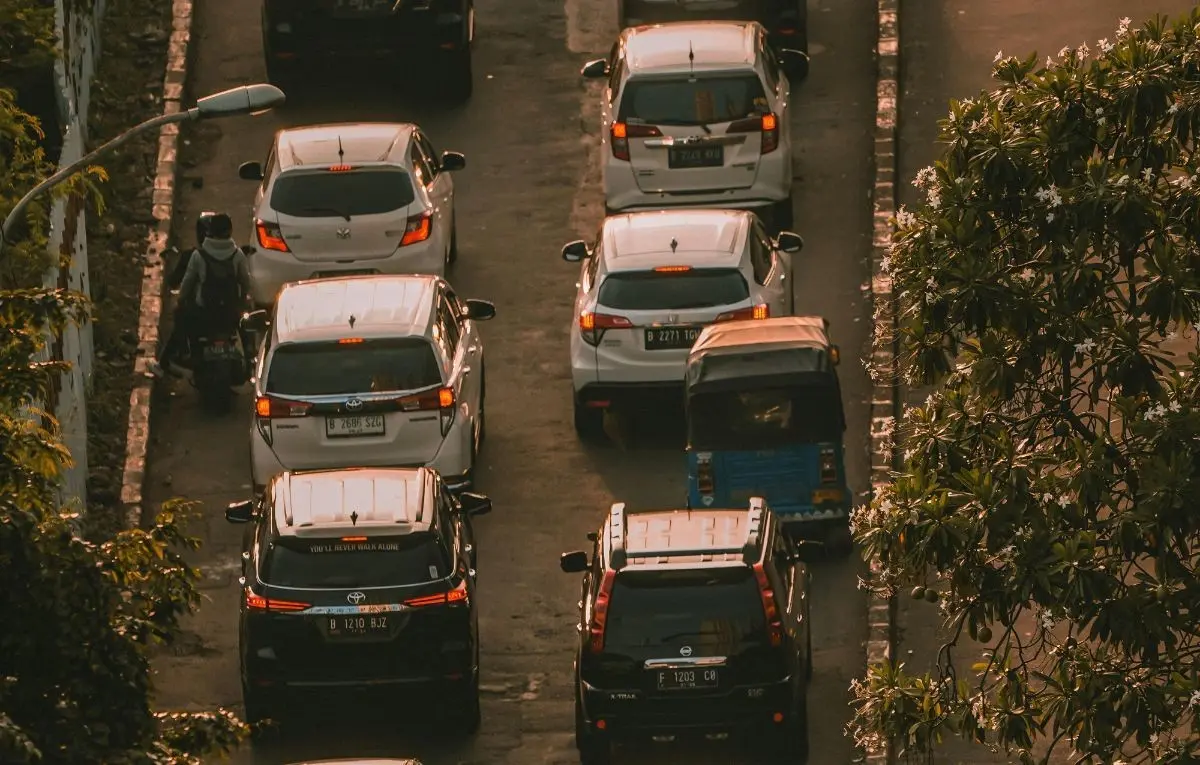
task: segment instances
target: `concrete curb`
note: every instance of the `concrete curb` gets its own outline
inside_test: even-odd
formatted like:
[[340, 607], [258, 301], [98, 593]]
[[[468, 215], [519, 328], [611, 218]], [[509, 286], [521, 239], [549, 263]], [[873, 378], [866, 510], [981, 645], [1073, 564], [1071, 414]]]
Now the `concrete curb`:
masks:
[[[895, 351], [895, 321], [890, 278], [883, 267], [890, 248], [891, 220], [897, 211], [895, 185], [897, 173], [899, 74], [899, 0], [878, 0], [877, 83], [875, 137], [874, 143], [873, 226], [871, 266], [871, 293], [874, 315], [871, 364], [875, 381], [871, 403], [871, 492], [873, 498], [889, 481], [893, 465], [892, 434], [899, 412]], [[878, 664], [895, 658], [895, 634], [896, 599], [872, 595], [868, 601], [867, 664]], [[896, 755], [889, 741], [866, 751], [866, 763], [892, 763]], [[879, 561], [870, 561], [871, 576], [878, 571]]]
[[[146, 257], [140, 294], [138, 348], [133, 371], [135, 380], [130, 398], [121, 498], [125, 527], [134, 529], [142, 524], [143, 495], [150, 438], [151, 400], [155, 381], [149, 374], [149, 363], [156, 357], [163, 304], [163, 254], [170, 236], [174, 208], [179, 128], [178, 124], [162, 126], [159, 136], [159, 146], [152, 198], [154, 224], [147, 238]], [[181, 108], [186, 78], [193, 13], [193, 0], [172, 0], [172, 23], [163, 88], [164, 114], [177, 113]]]

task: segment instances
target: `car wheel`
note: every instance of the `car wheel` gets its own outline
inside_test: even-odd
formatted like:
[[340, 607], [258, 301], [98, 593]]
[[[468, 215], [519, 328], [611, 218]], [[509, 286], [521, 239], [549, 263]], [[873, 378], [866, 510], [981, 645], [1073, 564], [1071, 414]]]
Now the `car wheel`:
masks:
[[479, 702], [479, 664], [477, 652], [475, 664], [475, 677], [465, 689], [452, 691], [443, 699], [442, 722], [446, 732], [455, 735], [465, 734], [469, 736], [477, 732], [483, 719], [483, 714]]
[[456, 224], [456, 218], [452, 218], [452, 225], [450, 238], [450, 242], [445, 261], [447, 266], [453, 265], [457, 261], [458, 255], [457, 235]]
[[604, 409], [586, 407], [576, 398], [574, 402], [574, 426], [577, 433], [580, 438], [587, 441], [600, 439], [604, 435], [603, 421]]
[[575, 739], [581, 765], [608, 765], [611, 761], [611, 743], [607, 738], [589, 731], [583, 718], [582, 705], [576, 692], [575, 705]]
[[809, 747], [807, 708], [807, 692], [804, 688], [796, 701], [791, 719], [785, 721], [782, 728], [775, 728], [767, 740], [769, 754], [791, 763], [803, 763], [808, 761]]
[[776, 202], [773, 206], [772, 215], [774, 227], [777, 233], [783, 230], [790, 230], [794, 224], [793, 199], [790, 193], [784, 201]]

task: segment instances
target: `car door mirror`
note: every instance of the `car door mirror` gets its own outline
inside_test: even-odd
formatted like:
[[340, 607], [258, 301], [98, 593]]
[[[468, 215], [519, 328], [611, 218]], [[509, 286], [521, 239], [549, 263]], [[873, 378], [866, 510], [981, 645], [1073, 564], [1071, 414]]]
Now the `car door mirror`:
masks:
[[255, 516], [254, 507], [254, 502], [249, 500], [230, 503], [226, 508], [225, 515], [227, 522], [240, 524], [249, 522], [253, 520]]
[[591, 531], [593, 532], [588, 532], [586, 536], [587, 540], [594, 543], [598, 540], [599, 534], [595, 531]]
[[825, 550], [825, 546], [823, 542], [816, 540], [796, 540], [794, 544], [796, 545], [796, 551], [793, 557], [793, 561], [807, 564], [823, 557]]
[[245, 162], [239, 166], [238, 173], [240, 178], [244, 180], [261, 181], [264, 179], [264, 175], [262, 165], [258, 162]]
[[583, 551], [574, 551], [565, 553], [560, 556], [560, 567], [563, 572], [568, 573], [581, 573], [585, 571], [589, 568], [588, 554]]
[[808, 55], [801, 51], [793, 49], [783, 49], [778, 52], [778, 62], [790, 79], [794, 79], [798, 81], [804, 80], [808, 74], [810, 61]]
[[264, 332], [270, 322], [267, 310], [256, 310], [245, 314], [241, 318], [240, 325], [243, 329], [258, 332]]
[[466, 160], [465, 155], [459, 152], [447, 151], [442, 153], [440, 164], [441, 170], [452, 172], [464, 169], [466, 166]]
[[792, 254], [801, 251], [805, 244], [803, 238], [799, 235], [793, 232], [787, 231], [781, 231], [776, 238], [776, 244], [778, 249], [786, 253]]
[[607, 59], [596, 59], [586, 63], [580, 70], [581, 76], [586, 79], [598, 79], [609, 75]]
[[493, 303], [484, 300], [476, 299], [467, 299], [465, 302], [467, 318], [479, 321], [484, 321], [492, 319], [496, 316], [496, 309]]
[[464, 492], [458, 495], [458, 501], [462, 511], [466, 514], [472, 516], [484, 515], [492, 511], [492, 504], [489, 497], [482, 494], [471, 492]]
[[245, 245], [240, 248], [245, 256], [249, 257], [257, 252], [257, 247], [250, 245]]
[[564, 261], [577, 263], [587, 259], [590, 255], [588, 247], [584, 240], [575, 240], [565, 245], [562, 249], [562, 257]]

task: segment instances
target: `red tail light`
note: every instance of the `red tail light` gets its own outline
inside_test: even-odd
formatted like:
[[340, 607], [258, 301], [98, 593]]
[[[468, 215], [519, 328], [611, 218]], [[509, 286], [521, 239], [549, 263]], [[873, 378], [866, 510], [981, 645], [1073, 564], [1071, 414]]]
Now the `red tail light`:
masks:
[[824, 484], [834, 484], [838, 482], [838, 472], [835, 453], [833, 449], [827, 447], [821, 449], [820, 456], [820, 481]]
[[312, 403], [275, 398], [270, 396], [258, 396], [255, 407], [257, 417], [268, 419], [304, 417], [308, 415], [312, 407]]
[[759, 304], [746, 308], [719, 314], [715, 321], [720, 322], [738, 320], [762, 320], [770, 318], [770, 308], [768, 304]]
[[409, 217], [406, 228], [399, 246], [405, 246], [424, 241], [428, 239], [431, 233], [431, 225], [432, 213], [424, 213], [420, 215]]
[[778, 646], [782, 644], [783, 628], [771, 585], [762, 563], [753, 564], [753, 569], [760, 591], [764, 613], [768, 628], [769, 641], [772, 646]]
[[308, 603], [269, 598], [255, 594], [248, 586], [244, 591], [245, 604], [248, 610], [263, 612], [294, 612], [306, 610], [312, 606]]
[[429, 411], [454, 408], [456, 400], [454, 390], [448, 387], [440, 388], [401, 398], [396, 401], [397, 407], [403, 412], [424, 411]]
[[603, 336], [608, 329], [633, 328], [633, 323], [627, 317], [598, 313], [584, 312], [579, 315], [578, 322], [581, 335], [585, 342], [593, 346], [598, 345]]
[[736, 121], [730, 124], [726, 133], [740, 133], [761, 132], [760, 154], [766, 154], [772, 152], [779, 147], [779, 126], [777, 114], [772, 113], [761, 115]]
[[610, 139], [612, 154], [614, 158], [625, 161], [630, 161], [630, 155], [629, 138], [642, 138], [661, 137], [662, 133], [657, 127], [639, 124], [629, 124], [622, 122], [614, 122], [610, 129]]
[[705, 461], [697, 462], [697, 487], [700, 494], [707, 495], [715, 494], [715, 483], [714, 474], [711, 462]]
[[278, 224], [267, 222], [261, 219], [256, 219], [255, 226], [259, 247], [263, 249], [272, 250], [282, 252], [290, 252], [289, 248], [282, 236], [280, 228]]
[[598, 653], [603, 650], [605, 635], [605, 628], [609, 603], [615, 578], [615, 571], [607, 570], [604, 574], [595, 601], [591, 621], [589, 625], [589, 645], [591, 653]]
[[404, 601], [405, 605], [415, 608], [464, 602], [468, 600], [467, 582], [464, 580], [455, 587], [447, 592], [411, 598]]

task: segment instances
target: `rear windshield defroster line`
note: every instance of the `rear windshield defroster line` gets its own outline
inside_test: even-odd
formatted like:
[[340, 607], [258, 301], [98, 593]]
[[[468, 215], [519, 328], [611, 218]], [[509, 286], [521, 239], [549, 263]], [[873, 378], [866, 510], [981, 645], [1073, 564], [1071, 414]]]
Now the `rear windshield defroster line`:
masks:
[[756, 73], [702, 76], [693, 79], [688, 77], [632, 79], [624, 87], [618, 121], [659, 126], [680, 125], [719, 124], [755, 116], [769, 111], [763, 87]]
[[743, 275], [737, 269], [697, 269], [684, 272], [628, 271], [609, 274], [601, 284], [597, 300], [603, 307], [621, 310], [680, 310], [731, 305], [749, 300], [749, 287]]
[[416, 199], [410, 175], [404, 169], [383, 167], [340, 171], [319, 170], [284, 173], [278, 176], [271, 190], [269, 203], [270, 208], [283, 215], [302, 218], [309, 217], [361, 216], [389, 213], [405, 208]]
[[442, 384], [440, 367], [430, 343], [422, 338], [371, 339], [360, 343], [344, 344], [333, 342], [291, 343], [278, 346], [271, 355], [266, 380], [266, 392], [285, 396], [308, 397], [416, 390]]
[[264, 556], [261, 571], [263, 581], [272, 586], [299, 588], [328, 588], [387, 587], [420, 584], [442, 579], [449, 575], [448, 555], [436, 536], [426, 533], [419, 533], [410, 536], [360, 543], [344, 543], [339, 540], [279, 541], [269, 546]]

